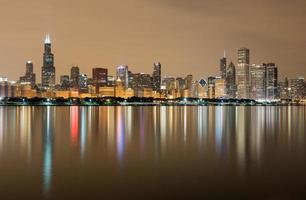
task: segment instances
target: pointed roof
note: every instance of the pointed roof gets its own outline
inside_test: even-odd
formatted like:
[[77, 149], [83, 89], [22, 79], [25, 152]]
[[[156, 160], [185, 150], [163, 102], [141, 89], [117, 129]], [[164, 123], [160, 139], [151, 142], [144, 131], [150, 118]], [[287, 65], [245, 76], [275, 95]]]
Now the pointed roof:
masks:
[[47, 33], [45, 39], [45, 44], [51, 44], [50, 36], [49, 33]]

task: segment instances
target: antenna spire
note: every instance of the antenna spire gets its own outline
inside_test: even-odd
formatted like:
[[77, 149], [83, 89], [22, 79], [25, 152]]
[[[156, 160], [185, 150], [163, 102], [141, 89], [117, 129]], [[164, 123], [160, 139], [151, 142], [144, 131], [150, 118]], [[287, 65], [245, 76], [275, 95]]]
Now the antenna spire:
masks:
[[50, 36], [49, 33], [47, 33], [45, 39], [45, 44], [51, 44]]

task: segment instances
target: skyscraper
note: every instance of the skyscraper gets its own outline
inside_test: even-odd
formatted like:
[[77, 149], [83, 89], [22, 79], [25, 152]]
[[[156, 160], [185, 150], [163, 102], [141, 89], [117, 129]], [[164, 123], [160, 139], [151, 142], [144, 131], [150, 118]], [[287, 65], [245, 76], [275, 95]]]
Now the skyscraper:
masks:
[[42, 87], [47, 88], [53, 87], [55, 84], [55, 73], [54, 60], [54, 56], [51, 51], [51, 42], [49, 34], [47, 34], [45, 39], [44, 48], [43, 60], [42, 73]]
[[231, 62], [228, 67], [227, 69], [226, 76], [226, 92], [227, 96], [231, 98], [235, 98], [236, 96], [237, 87], [236, 86], [236, 72], [235, 65]]
[[243, 99], [248, 98], [250, 97], [249, 92], [250, 94], [250, 81], [249, 74], [250, 54], [250, 50], [246, 48], [242, 47], [243, 48], [238, 49], [238, 64], [236, 70], [236, 78], [237, 88], [238, 98], [242, 98]]
[[71, 87], [76, 88], [78, 88], [78, 80], [80, 73], [79, 67], [77, 66], [72, 66], [70, 71], [71, 71], [70, 79], [71, 83]]
[[226, 54], [224, 50], [224, 55], [220, 60], [220, 77], [223, 79], [227, 78], [226, 77], [226, 73], [227, 63]]
[[79, 92], [83, 93], [87, 93], [88, 92], [87, 81], [87, 75], [85, 74], [80, 74], [78, 77], [78, 84]]
[[36, 75], [37, 74], [33, 73], [33, 63], [31, 61], [27, 61], [26, 66], [26, 72], [24, 76], [20, 77], [20, 82], [22, 83], [26, 82], [30, 83], [32, 88], [35, 86], [36, 82]]
[[96, 88], [96, 92], [98, 92], [100, 87], [102, 86], [106, 86], [107, 84], [108, 73], [108, 69], [104, 68], [94, 68], [93, 67], [92, 72], [93, 83]]
[[284, 81], [279, 82], [278, 86], [279, 94], [278, 93], [279, 98], [284, 99], [289, 99], [289, 83], [288, 78], [285, 78]]
[[291, 98], [294, 99], [299, 100], [297, 99], [302, 99], [304, 95], [304, 78], [302, 77], [297, 77], [299, 78], [294, 78], [289, 80], [289, 89]]
[[278, 69], [274, 63], [270, 63], [266, 64], [262, 64], [266, 66], [266, 98], [271, 100], [276, 99], [278, 95], [277, 96], [278, 80]]
[[153, 90], [156, 91], [160, 91], [161, 87], [161, 65], [158, 61], [157, 63], [154, 63], [154, 69], [152, 77], [153, 79]]
[[117, 79], [120, 78], [120, 79], [123, 83], [125, 89], [129, 88], [129, 84], [127, 83], [129, 83], [128, 70], [128, 66], [126, 65], [119, 65], [117, 68], [116, 73], [117, 71]]
[[69, 77], [68, 75], [61, 75], [60, 78], [60, 86], [62, 90], [68, 90], [70, 86], [70, 82]]
[[252, 65], [250, 70], [251, 88], [251, 98], [254, 99], [265, 99], [266, 97], [266, 66], [264, 65]]

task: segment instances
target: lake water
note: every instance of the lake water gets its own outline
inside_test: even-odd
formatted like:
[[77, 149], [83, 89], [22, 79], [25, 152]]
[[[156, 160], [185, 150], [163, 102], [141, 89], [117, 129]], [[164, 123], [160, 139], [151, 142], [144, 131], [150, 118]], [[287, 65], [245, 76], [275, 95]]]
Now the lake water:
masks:
[[72, 107], [58, 106], [42, 107], [2, 106], [0, 110], [0, 199], [170, 199], [230, 199], [303, 199], [306, 195], [306, 107], [300, 106], [293, 107], [228, 106], [134, 107]]

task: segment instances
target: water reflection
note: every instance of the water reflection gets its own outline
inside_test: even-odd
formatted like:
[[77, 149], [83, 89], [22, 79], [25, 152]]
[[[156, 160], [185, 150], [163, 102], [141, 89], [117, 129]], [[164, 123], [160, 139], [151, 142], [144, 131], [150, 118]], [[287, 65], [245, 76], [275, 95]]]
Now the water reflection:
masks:
[[53, 152], [53, 134], [54, 128], [53, 124], [54, 120], [54, 111], [52, 106], [52, 111], [50, 106], [49, 106], [47, 107], [46, 108], [43, 123], [44, 123], [43, 127], [44, 129], [42, 133], [43, 133], [43, 188], [44, 196], [48, 199], [50, 195], [52, 176], [52, 172]]
[[[240, 178], [246, 179], [253, 171], [266, 169], [269, 160], [295, 152], [305, 156], [305, 128], [306, 112], [305, 107], [269, 107], [265, 106], [247, 107], [240, 106], [236, 107], [225, 106], [173, 107], [164, 106], [148, 107], [74, 107], [0, 107], [0, 163], [11, 163], [15, 170], [27, 162], [29, 173], [34, 180], [39, 167], [42, 162], [42, 172], [39, 177], [42, 182], [43, 194], [45, 198], [50, 198], [59, 188], [61, 177], [66, 176], [68, 166], [73, 169], [79, 167], [77, 173], [84, 176], [93, 172], [97, 175], [97, 179], [102, 179], [102, 172], [109, 173], [116, 166], [120, 170], [119, 177], [130, 166], [134, 167], [141, 163], [154, 162], [154, 166], [158, 167], [166, 161], [170, 165], [179, 163], [192, 171], [191, 166], [205, 166], [206, 172], [209, 168], [216, 170], [216, 166], [222, 166], [222, 171], [217, 171], [216, 174], [229, 170], [233, 170], [227, 176], [231, 178], [236, 171]], [[170, 173], [172, 168], [168, 167], [163, 169]], [[0, 172], [6, 168], [0, 165]], [[70, 174], [67, 179], [76, 176]], [[15, 184], [24, 184], [21, 180]], [[20, 175], [23, 180], [28, 178]], [[141, 168], [145, 171], [151, 168]], [[125, 176], [131, 176], [134, 172]], [[200, 170], [201, 173], [207, 173]], [[33, 183], [34, 187], [38, 186]]]

